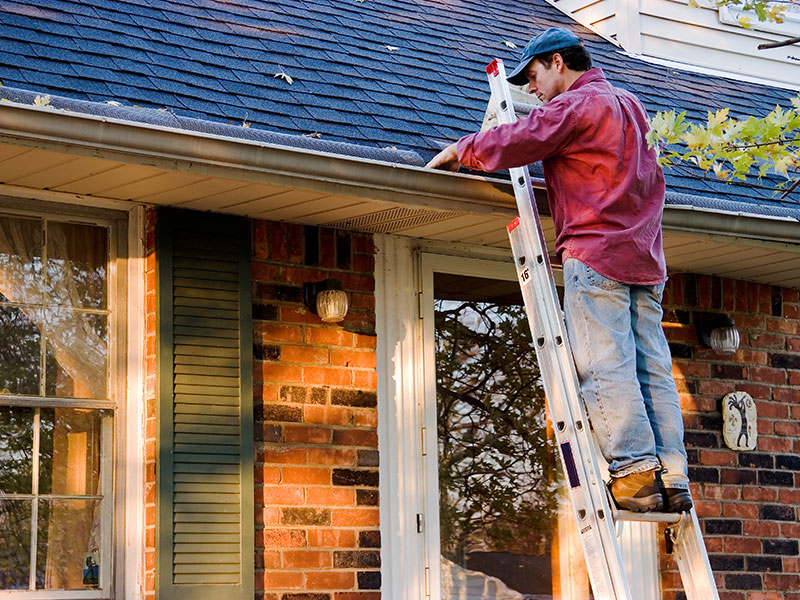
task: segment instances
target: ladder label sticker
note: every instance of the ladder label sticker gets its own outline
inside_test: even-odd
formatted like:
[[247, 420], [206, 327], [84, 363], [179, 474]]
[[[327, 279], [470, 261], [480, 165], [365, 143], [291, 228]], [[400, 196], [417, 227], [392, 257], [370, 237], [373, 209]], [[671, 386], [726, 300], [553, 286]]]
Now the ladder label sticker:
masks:
[[520, 220], [517, 216], [514, 220], [507, 225], [507, 230], [509, 233], [515, 229], [516, 229], [516, 227], [520, 225]]
[[530, 270], [527, 266], [519, 274], [520, 283], [523, 287], [529, 284], [532, 280]]
[[571, 488], [576, 488], [581, 486], [580, 480], [574, 458], [570, 442], [565, 442], [560, 445], [563, 460]]

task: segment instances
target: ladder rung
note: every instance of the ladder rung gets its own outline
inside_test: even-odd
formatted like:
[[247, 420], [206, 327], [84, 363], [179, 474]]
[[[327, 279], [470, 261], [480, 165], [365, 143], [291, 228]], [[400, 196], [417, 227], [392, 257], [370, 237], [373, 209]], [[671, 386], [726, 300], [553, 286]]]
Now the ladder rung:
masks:
[[640, 513], [623, 510], [615, 511], [613, 517], [615, 521], [642, 522], [671, 523], [676, 523], [681, 520], [683, 513], [648, 512]]

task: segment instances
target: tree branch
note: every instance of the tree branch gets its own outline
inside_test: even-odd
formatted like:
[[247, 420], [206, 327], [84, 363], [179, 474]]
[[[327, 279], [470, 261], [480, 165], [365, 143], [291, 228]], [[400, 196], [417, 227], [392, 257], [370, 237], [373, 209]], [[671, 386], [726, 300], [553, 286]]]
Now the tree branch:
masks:
[[789, 46], [800, 42], [800, 37], [794, 37], [783, 41], [758, 44], [757, 49], [761, 50]]

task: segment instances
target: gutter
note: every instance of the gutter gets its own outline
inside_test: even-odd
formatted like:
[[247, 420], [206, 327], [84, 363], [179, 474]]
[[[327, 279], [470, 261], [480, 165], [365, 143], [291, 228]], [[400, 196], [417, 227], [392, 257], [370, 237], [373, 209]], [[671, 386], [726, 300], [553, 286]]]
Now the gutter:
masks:
[[[517, 215], [512, 185], [508, 181], [467, 174], [442, 172], [411, 165], [294, 148], [288, 146], [124, 120], [3, 101], [0, 105], [0, 142], [202, 175], [313, 190], [442, 211], [451, 211], [511, 218]], [[711, 209], [687, 205], [688, 196], [680, 196], [680, 204], [665, 206], [664, 230], [787, 245], [800, 252], [800, 229], [796, 218], [766, 214], [758, 215], [722, 210], [723, 201], [715, 201]], [[536, 177], [533, 181], [536, 201], [541, 214], [549, 215], [543, 180]]]
[[441, 172], [409, 165], [290, 147], [282, 145], [154, 125], [2, 101], [0, 105], [0, 141], [40, 149], [155, 167], [182, 172], [297, 188], [391, 202], [431, 209], [513, 217], [516, 213], [511, 184], [471, 175], [444, 176]]

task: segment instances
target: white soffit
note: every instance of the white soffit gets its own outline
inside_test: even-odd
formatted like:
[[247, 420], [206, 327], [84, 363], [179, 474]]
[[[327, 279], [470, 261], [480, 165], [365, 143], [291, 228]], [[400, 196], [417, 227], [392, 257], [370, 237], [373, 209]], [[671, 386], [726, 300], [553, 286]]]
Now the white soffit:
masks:
[[[445, 202], [413, 197], [409, 202], [386, 200], [394, 195], [376, 189], [373, 197], [362, 189], [355, 194], [334, 182], [328, 187], [316, 184], [313, 189], [281, 184], [281, 177], [254, 177], [252, 173], [231, 168], [223, 171], [229, 177], [169, 168], [170, 162], [158, 159], [134, 163], [83, 154], [73, 154], [25, 145], [0, 143], [0, 195], [70, 201], [98, 199], [178, 207], [227, 213], [268, 220], [276, 220], [500, 248], [509, 248], [505, 226], [517, 214], [509, 186], [490, 183], [492, 198], [483, 205], [471, 199], [463, 203]], [[665, 246], [669, 269], [722, 276], [796, 288], [800, 288], [800, 244], [750, 239], [741, 235], [718, 235], [688, 231], [674, 219], [666, 218], [687, 211], [671, 211], [668, 207], [665, 219]], [[543, 225], [552, 252], [554, 233], [552, 219], [544, 218]], [[487, 184], [479, 178], [472, 178], [476, 185]], [[454, 178], [454, 184], [458, 184], [467, 177]], [[490, 203], [496, 196], [505, 201]], [[421, 169], [409, 169], [415, 175]]]

